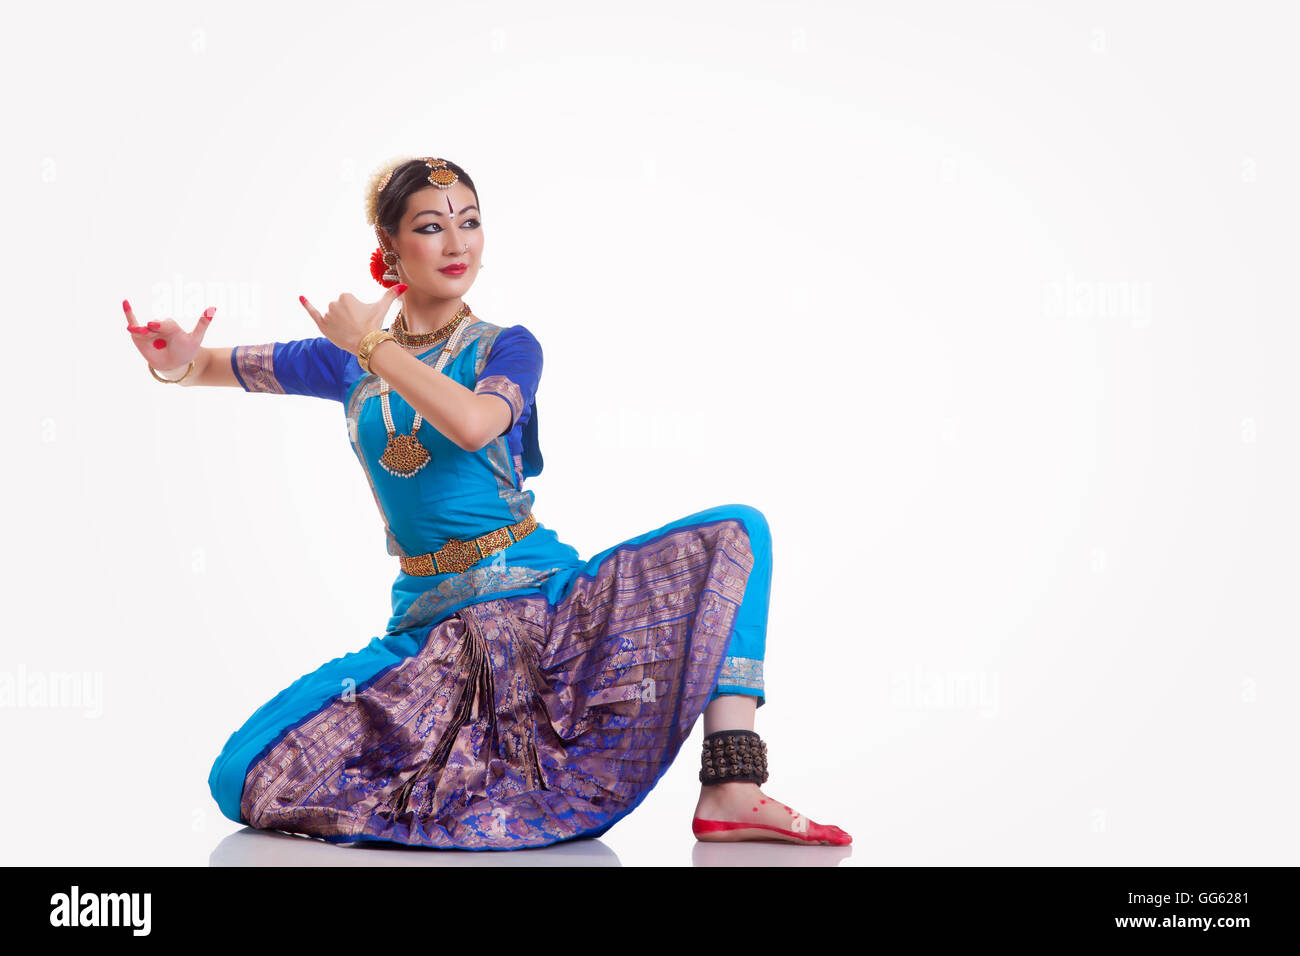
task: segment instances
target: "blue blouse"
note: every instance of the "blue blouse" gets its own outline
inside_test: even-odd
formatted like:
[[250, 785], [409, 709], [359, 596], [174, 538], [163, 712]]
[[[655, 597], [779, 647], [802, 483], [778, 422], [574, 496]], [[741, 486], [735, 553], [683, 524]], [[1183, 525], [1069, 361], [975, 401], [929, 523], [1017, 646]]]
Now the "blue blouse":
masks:
[[[456, 351], [441, 371], [477, 394], [494, 394], [510, 407], [510, 425], [480, 450], [468, 453], [422, 420], [416, 439], [430, 452], [430, 461], [411, 477], [394, 476], [378, 463], [389, 442], [381, 408], [378, 376], [362, 371], [356, 356], [322, 337], [235, 347], [230, 355], [233, 372], [245, 391], [301, 395], [334, 400], [343, 405], [350, 441], [369, 482], [384, 523], [389, 554], [406, 557], [437, 551], [452, 538], [466, 540], [516, 522], [531, 514], [535, 496], [523, 483], [542, 471], [536, 398], [542, 367], [541, 345], [525, 326], [502, 327], [468, 316]], [[385, 635], [404, 635], [437, 622], [465, 604], [542, 590], [554, 597], [581, 560], [576, 550], [539, 523], [534, 531], [464, 572], [413, 576], [399, 570], [393, 589], [393, 614]], [[393, 426], [399, 434], [410, 434], [416, 412], [395, 390], [388, 391]], [[436, 363], [445, 341], [415, 356], [431, 366]]]

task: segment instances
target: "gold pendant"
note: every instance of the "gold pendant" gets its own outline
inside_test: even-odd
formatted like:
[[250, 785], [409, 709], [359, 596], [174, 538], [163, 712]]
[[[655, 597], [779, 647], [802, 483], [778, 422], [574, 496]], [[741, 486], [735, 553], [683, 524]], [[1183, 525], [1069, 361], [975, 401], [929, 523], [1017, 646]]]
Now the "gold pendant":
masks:
[[426, 448], [418, 441], [413, 434], [390, 434], [385, 452], [380, 459], [380, 464], [391, 474], [397, 477], [411, 477], [429, 462], [430, 456]]

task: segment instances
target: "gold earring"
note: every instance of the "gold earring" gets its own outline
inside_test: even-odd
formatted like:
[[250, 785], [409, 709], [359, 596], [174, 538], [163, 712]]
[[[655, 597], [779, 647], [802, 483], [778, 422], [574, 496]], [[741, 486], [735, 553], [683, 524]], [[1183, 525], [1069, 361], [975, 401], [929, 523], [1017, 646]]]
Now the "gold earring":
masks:
[[386, 269], [383, 275], [383, 282], [399, 282], [400, 278], [396, 272], [396, 264], [399, 260], [398, 255], [386, 247], [377, 223], [375, 229], [376, 236], [379, 242], [379, 246]]

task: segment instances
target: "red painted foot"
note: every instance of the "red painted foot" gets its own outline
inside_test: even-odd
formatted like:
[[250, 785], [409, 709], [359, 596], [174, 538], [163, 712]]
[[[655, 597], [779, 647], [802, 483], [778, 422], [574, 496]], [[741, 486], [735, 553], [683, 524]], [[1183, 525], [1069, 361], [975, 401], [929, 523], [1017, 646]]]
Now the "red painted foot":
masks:
[[[800, 833], [764, 824], [735, 821], [725, 821], [707, 820], [696, 817], [692, 821], [692, 829], [697, 838], [704, 834], [755, 829], [774, 831], [799, 843], [810, 845], [849, 845], [852, 841], [851, 835], [834, 825], [824, 825], [809, 821], [807, 833]], [[747, 837], [735, 836], [726, 839], [740, 841]]]

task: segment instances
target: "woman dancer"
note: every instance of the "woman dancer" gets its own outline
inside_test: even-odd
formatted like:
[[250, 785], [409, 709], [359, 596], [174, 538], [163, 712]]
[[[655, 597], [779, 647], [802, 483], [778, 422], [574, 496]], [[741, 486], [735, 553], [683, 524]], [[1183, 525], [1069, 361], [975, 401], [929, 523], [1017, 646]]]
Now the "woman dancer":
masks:
[[[230, 738], [211, 769], [209, 787], [224, 816], [249, 826], [305, 834], [336, 843], [391, 843], [439, 848], [515, 849], [601, 835], [640, 804], [668, 768], [702, 712], [705, 736], [693, 830], [699, 841], [774, 840], [810, 845], [851, 843], [840, 828], [816, 823], [765, 794], [766, 746], [753, 729], [756, 708], [765, 702], [762, 673], [771, 571], [770, 535], [763, 513], [742, 503], [709, 508], [615, 545], [586, 560], [533, 516], [534, 493], [523, 484], [542, 470], [536, 399], [542, 366], [542, 347], [525, 326], [501, 327], [476, 317], [464, 300], [481, 266], [484, 237], [478, 191], [462, 168], [442, 158], [402, 159], [377, 171], [366, 186], [367, 215], [380, 244], [371, 258], [372, 276], [390, 291], [373, 304], [344, 293], [322, 314], [302, 297], [319, 337], [222, 349], [201, 347], [215, 308], [188, 333], [171, 319], [140, 325], [124, 300], [128, 331], [158, 381], [317, 397], [341, 403], [352, 444], [383, 518], [388, 550], [401, 565], [392, 590], [393, 613], [382, 637], [303, 676], [256, 711]], [[381, 324], [398, 296], [403, 302], [391, 328]]]

